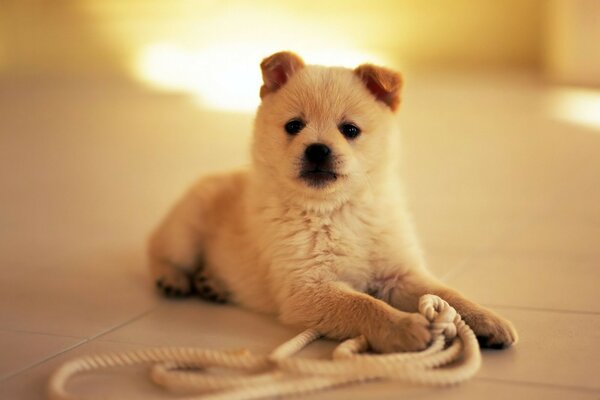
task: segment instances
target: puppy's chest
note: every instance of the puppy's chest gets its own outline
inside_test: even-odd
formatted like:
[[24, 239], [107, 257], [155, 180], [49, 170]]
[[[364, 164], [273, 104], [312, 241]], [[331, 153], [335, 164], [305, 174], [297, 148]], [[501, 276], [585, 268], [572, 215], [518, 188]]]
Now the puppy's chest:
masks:
[[335, 274], [341, 278], [351, 281], [366, 278], [370, 270], [371, 255], [374, 247], [374, 230], [372, 225], [368, 223], [369, 217], [363, 213], [346, 211], [329, 214], [319, 214], [302, 211], [288, 211], [283, 215], [271, 220], [268, 230], [268, 253], [274, 263], [281, 263], [286, 265], [290, 268], [325, 271]]

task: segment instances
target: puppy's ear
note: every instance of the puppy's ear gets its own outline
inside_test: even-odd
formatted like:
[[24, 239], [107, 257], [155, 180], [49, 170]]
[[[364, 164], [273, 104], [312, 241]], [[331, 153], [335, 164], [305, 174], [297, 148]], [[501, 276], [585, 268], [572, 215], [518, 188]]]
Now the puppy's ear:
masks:
[[277, 90], [284, 85], [293, 74], [304, 67], [304, 61], [298, 56], [291, 52], [284, 51], [276, 53], [263, 60], [260, 66], [264, 83], [260, 90], [260, 97], [262, 98], [266, 95]]
[[400, 92], [402, 85], [402, 78], [400, 74], [387, 68], [377, 66], [370, 64], [362, 64], [354, 70], [355, 74], [361, 79], [369, 91], [375, 96], [377, 100], [381, 101], [388, 105], [392, 111], [396, 110], [400, 102]]

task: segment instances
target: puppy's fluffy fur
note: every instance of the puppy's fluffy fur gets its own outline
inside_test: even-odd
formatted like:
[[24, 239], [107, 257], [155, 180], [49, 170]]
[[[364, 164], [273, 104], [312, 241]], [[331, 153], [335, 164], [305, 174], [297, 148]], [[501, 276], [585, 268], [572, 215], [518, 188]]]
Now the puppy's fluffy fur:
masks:
[[[207, 177], [199, 181], [176, 205], [151, 237], [149, 249], [151, 271], [159, 286], [168, 294], [187, 294], [194, 291], [211, 300], [227, 300], [254, 310], [277, 314], [284, 323], [315, 328], [331, 338], [345, 338], [364, 333], [373, 349], [380, 352], [424, 349], [430, 340], [427, 320], [416, 313], [418, 298], [425, 293], [435, 293], [453, 305], [488, 347], [505, 347], [517, 341], [517, 334], [510, 323], [439, 282], [427, 270], [399, 188], [394, 141], [398, 136], [395, 114], [400, 99], [401, 77], [391, 70], [367, 64], [354, 69], [307, 66], [294, 53], [282, 52], [266, 58], [261, 65], [264, 83], [260, 92], [262, 101], [256, 116], [252, 154], [253, 162], [250, 170]], [[325, 145], [330, 153], [317, 155], [317, 162], [308, 156], [307, 147], [314, 144]], [[361, 131], [358, 136], [342, 134], [348, 123]], [[299, 132], [286, 133], [288, 121], [298, 121]]]

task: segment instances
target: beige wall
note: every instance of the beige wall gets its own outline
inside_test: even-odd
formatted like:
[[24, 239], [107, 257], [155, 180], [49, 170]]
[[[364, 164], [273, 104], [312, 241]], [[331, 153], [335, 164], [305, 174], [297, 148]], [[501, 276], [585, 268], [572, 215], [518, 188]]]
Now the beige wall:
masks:
[[600, 0], [551, 0], [548, 5], [545, 35], [547, 39], [545, 49], [545, 57], [544, 62], [546, 75], [552, 80], [583, 85], [589, 85], [600, 86]]
[[0, 2], [0, 50], [0, 66], [17, 72], [62, 71], [69, 73], [80, 71], [92, 72], [122, 69], [122, 60], [114, 52], [116, 45], [107, 41], [94, 30], [94, 17], [83, 13], [75, 1], [8, 0]]
[[340, 37], [364, 49], [380, 53], [399, 63], [427, 67], [502, 67], [509, 66], [538, 68], [541, 62], [543, 0], [450, 0], [366, 1], [348, 0], [274, 1], [270, 0], [252, 1], [132, 0], [84, 0], [80, 1], [52, 0], [5, 0], [0, 2], [0, 65], [12, 71], [54, 71], [79, 72], [118, 71], [124, 69], [132, 56], [141, 46], [158, 41], [170, 41], [190, 46], [201, 46], [239, 38], [261, 42], [275, 36], [289, 37], [289, 48], [317, 32], [325, 40], [329, 37]]

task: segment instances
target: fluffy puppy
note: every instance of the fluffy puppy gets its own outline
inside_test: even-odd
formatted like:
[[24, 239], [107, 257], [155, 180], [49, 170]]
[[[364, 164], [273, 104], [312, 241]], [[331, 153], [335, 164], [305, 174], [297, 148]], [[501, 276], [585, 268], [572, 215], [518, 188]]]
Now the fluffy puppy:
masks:
[[427, 320], [416, 312], [419, 296], [428, 293], [439, 295], [455, 307], [479, 337], [484, 346], [500, 348], [516, 343], [517, 335], [511, 323], [439, 282], [427, 270], [399, 186], [396, 147], [398, 132], [395, 114], [400, 101], [401, 76], [389, 69], [367, 64], [351, 69], [305, 65], [296, 54], [281, 51], [265, 59], [261, 65], [264, 84], [259, 91], [262, 101], [256, 114], [250, 170], [207, 177], [201, 180], [177, 203], [152, 236], [149, 245], [150, 267], [158, 286], [168, 295], [185, 295], [196, 292], [202, 297], [219, 302], [229, 301], [257, 311], [277, 314], [283, 323], [316, 329], [331, 338], [341, 339], [364, 334], [374, 350], [382, 352], [422, 350], [431, 339]]

